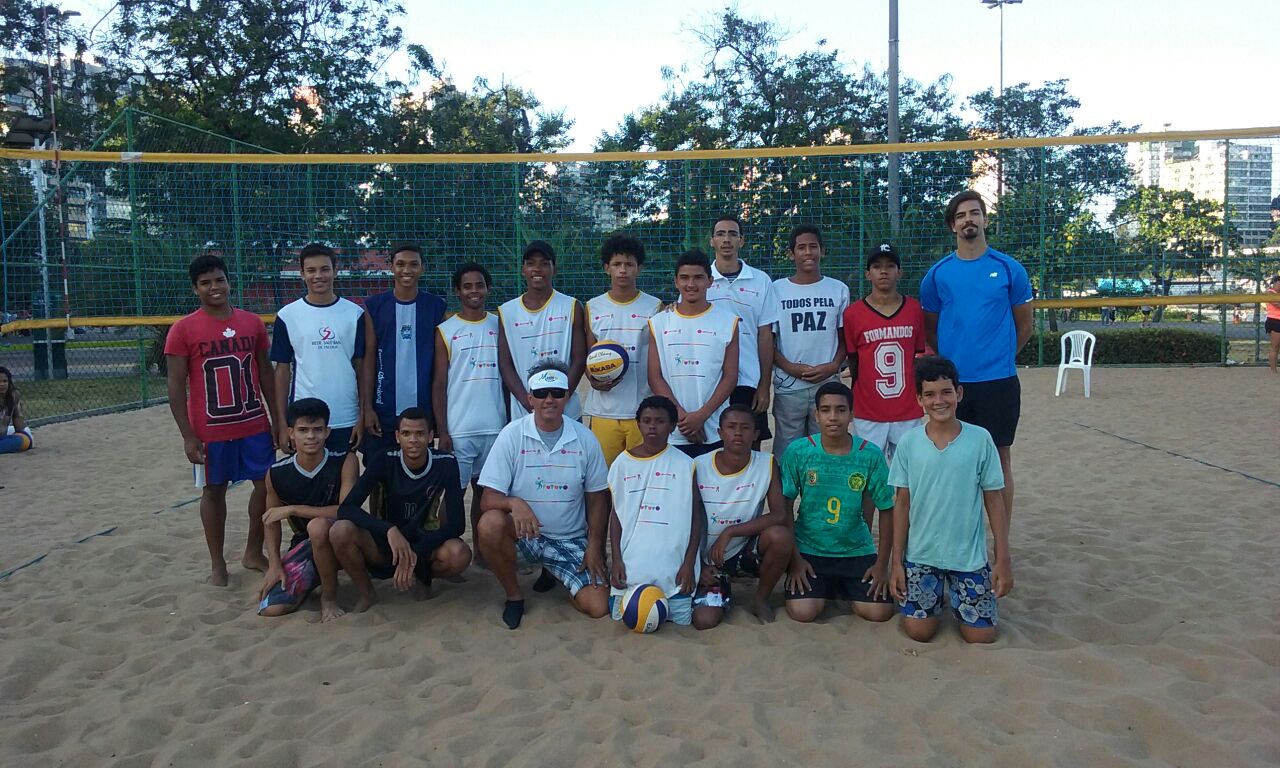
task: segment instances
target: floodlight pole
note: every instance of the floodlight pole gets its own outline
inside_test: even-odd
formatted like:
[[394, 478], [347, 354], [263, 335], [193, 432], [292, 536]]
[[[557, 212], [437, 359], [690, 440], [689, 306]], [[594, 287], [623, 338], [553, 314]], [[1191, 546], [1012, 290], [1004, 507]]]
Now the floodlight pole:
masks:
[[[979, 1], [989, 9], [998, 9], [999, 15], [999, 69], [997, 115], [997, 139], [1003, 138], [1004, 130], [1004, 114], [1005, 106], [1003, 102], [1004, 72], [1004, 33], [1003, 10], [1004, 6], [1010, 4], [1021, 4], [1024, 0], [981, 0]], [[1003, 165], [1001, 153], [997, 150], [996, 154], [997, 162], [997, 202], [1003, 195]]]
[[[888, 90], [888, 143], [893, 144], [899, 143], [899, 110], [898, 99], [899, 95], [898, 70], [899, 43], [898, 30], [898, 0], [889, 0], [889, 39]], [[888, 208], [891, 238], [897, 238], [901, 225], [900, 158], [898, 152], [890, 152], [888, 156]]]

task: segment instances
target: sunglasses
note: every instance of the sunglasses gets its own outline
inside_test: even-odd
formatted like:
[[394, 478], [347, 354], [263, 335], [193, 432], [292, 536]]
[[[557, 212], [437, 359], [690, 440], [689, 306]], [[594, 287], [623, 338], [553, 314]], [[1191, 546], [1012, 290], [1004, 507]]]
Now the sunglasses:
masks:
[[568, 395], [567, 389], [557, 388], [544, 388], [532, 390], [530, 393], [535, 399], [541, 400], [550, 397], [558, 400], [566, 398]]

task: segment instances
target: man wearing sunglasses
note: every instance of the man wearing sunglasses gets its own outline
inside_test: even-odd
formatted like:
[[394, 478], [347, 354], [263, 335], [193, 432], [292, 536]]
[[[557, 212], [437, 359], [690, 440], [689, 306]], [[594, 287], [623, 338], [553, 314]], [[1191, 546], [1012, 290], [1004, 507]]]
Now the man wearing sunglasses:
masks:
[[478, 547], [507, 595], [502, 618], [510, 630], [519, 627], [524, 611], [524, 596], [517, 578], [517, 560], [540, 565], [567, 588], [577, 611], [596, 619], [609, 613], [605, 548], [609, 512], [607, 468], [600, 445], [588, 427], [563, 415], [571, 388], [568, 368], [559, 363], [547, 362], [533, 368], [525, 385], [530, 413], [506, 425], [496, 439], [478, 482], [484, 489], [481, 504], [483, 511], [476, 529]]

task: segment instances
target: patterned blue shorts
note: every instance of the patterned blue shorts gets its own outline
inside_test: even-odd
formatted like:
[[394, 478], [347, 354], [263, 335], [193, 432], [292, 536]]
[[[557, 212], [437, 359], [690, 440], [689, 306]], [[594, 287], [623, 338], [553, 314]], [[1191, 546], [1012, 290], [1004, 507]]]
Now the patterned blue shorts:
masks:
[[593, 584], [590, 574], [583, 568], [588, 540], [585, 536], [576, 538], [554, 539], [540, 535], [533, 539], [516, 538], [516, 546], [518, 557], [521, 561], [532, 564], [540, 564], [565, 586], [573, 597], [583, 588]]
[[966, 626], [981, 628], [995, 627], [998, 622], [996, 598], [992, 587], [990, 566], [985, 566], [978, 571], [969, 572], [948, 570], [906, 561], [907, 597], [901, 608], [902, 615], [909, 618], [924, 619], [938, 615], [943, 609], [944, 589], [949, 586], [951, 608], [954, 616]]

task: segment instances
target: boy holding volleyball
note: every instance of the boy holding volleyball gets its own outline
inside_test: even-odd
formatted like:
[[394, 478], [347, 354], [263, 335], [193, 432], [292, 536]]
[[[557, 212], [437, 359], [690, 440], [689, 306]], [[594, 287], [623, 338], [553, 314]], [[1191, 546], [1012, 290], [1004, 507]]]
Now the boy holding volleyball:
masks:
[[[897, 489], [893, 527], [895, 560], [890, 581], [891, 594], [902, 604], [903, 627], [910, 638], [925, 643], [938, 631], [945, 598], [960, 623], [960, 634], [969, 643], [990, 643], [996, 639], [997, 598], [1005, 596], [1014, 585], [1008, 545], [1009, 518], [1003, 495], [1004, 480], [999, 452], [988, 430], [956, 419], [957, 406], [964, 396], [955, 364], [944, 358], [929, 355], [916, 361], [915, 389], [928, 421], [905, 435], [897, 450], [888, 482]], [[988, 563], [983, 508], [994, 536], [995, 568]]]
[[705, 514], [694, 488], [694, 461], [667, 443], [676, 424], [677, 408], [668, 398], [652, 395], [641, 402], [635, 415], [643, 440], [639, 445], [621, 452], [609, 470], [608, 481], [612, 499], [609, 533], [613, 556], [610, 600], [612, 617], [621, 621], [626, 588], [649, 583], [659, 587], [667, 597], [672, 622], [686, 626], [692, 622], [694, 590], [698, 582], [698, 560]]
[[636, 281], [645, 261], [645, 250], [640, 241], [628, 235], [614, 234], [605, 240], [600, 250], [604, 270], [610, 277], [610, 290], [586, 302], [586, 346], [589, 351], [599, 341], [613, 341], [625, 349], [629, 360], [627, 372], [619, 378], [607, 382], [586, 376], [591, 388], [582, 411], [591, 417], [590, 428], [600, 443], [606, 462], [611, 465], [622, 451], [637, 446], [642, 440], [635, 417], [638, 404], [651, 394], [647, 378], [648, 354], [648, 320], [662, 309], [662, 301], [638, 289]]
[[[869, 441], [853, 437], [848, 431], [852, 418], [852, 392], [841, 382], [825, 382], [814, 396], [820, 432], [793, 442], [782, 458], [782, 490], [788, 501], [799, 503], [794, 523], [795, 545], [786, 587], [786, 610], [794, 621], [811, 622], [819, 616], [829, 600], [847, 600], [856, 616], [881, 623], [891, 618], [895, 609], [888, 597], [888, 567], [893, 539], [893, 493], [888, 483], [889, 470], [880, 450]], [[863, 514], [864, 496], [880, 511], [880, 548], [873, 539], [868, 517]]]

